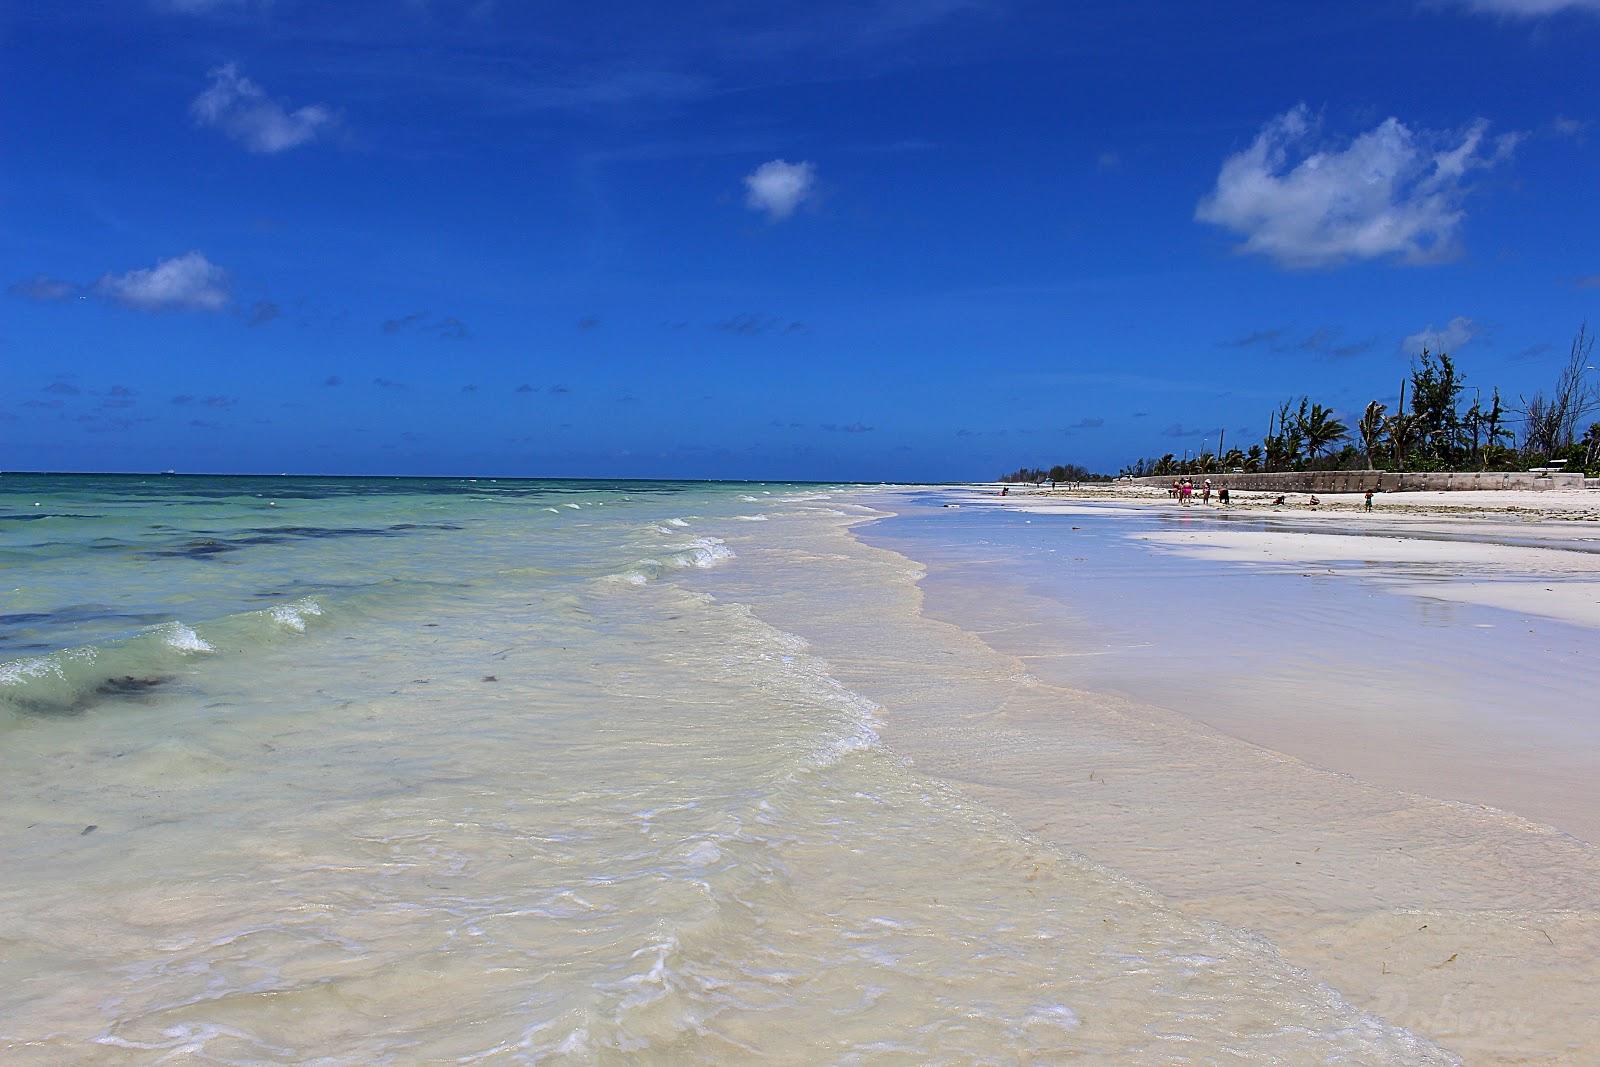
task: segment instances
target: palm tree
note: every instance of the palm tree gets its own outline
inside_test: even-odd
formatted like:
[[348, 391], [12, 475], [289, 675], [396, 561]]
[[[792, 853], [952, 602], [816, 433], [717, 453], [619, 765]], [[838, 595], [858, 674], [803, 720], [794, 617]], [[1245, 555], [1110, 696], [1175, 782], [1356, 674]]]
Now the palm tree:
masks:
[[1328, 446], [1348, 438], [1348, 427], [1336, 418], [1333, 409], [1314, 403], [1308, 407], [1303, 400], [1298, 421], [1298, 428], [1304, 438], [1309, 455], [1315, 460]]
[[1368, 404], [1358, 424], [1358, 430], [1369, 467], [1373, 462], [1382, 444], [1385, 425], [1386, 406], [1375, 400]]
[[1261, 444], [1251, 444], [1245, 456], [1244, 466], [1248, 472], [1255, 473], [1261, 470], [1264, 460], [1263, 450]]
[[1397, 469], [1404, 470], [1404, 466], [1416, 443], [1417, 427], [1415, 419], [1402, 411], [1390, 416], [1385, 420], [1383, 434], [1388, 440], [1393, 448]]

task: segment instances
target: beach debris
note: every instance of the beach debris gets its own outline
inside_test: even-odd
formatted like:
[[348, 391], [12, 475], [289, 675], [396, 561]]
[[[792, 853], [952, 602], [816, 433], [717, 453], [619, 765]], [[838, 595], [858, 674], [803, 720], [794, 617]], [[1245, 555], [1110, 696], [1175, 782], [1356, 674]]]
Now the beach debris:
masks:
[[80, 832], [80, 836], [86, 836], [92, 833], [98, 829], [98, 824], [87, 824]]
[[483, 676], [482, 681], [485, 682], [497, 682], [498, 680], [497, 675], [490, 674]]
[[1440, 963], [1432, 966], [1434, 970], [1453, 963], [1457, 960], [1459, 953], [1452, 953], [1449, 957]]

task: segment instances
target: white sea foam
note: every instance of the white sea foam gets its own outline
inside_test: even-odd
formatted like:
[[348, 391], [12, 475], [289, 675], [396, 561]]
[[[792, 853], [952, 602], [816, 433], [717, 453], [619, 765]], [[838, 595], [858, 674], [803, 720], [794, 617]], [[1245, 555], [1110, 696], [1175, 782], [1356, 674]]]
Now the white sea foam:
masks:
[[270, 614], [273, 620], [285, 628], [295, 632], [302, 632], [306, 630], [308, 618], [323, 615], [323, 609], [314, 599], [307, 597], [286, 605], [281, 605], [272, 609]]
[[738, 497], [738, 499], [743, 502], [758, 502], [759, 498], [755, 496], [745, 494]]
[[51, 657], [40, 657], [9, 662], [0, 665], [0, 685], [21, 685], [32, 679], [47, 676], [62, 676], [63, 672], [59, 662]]
[[755, 522], [763, 522], [768, 521], [769, 517], [765, 514], [754, 514], [752, 515], [740, 515], [735, 517], [740, 521]]
[[681, 518], [674, 517], [666, 520], [666, 525], [677, 527], [686, 527], [690, 525], [688, 522]]
[[569, 502], [564, 504], [565, 507], [572, 509], [577, 510], [581, 509], [581, 505], [577, 503]]
[[215, 651], [214, 647], [199, 636], [195, 630], [188, 626], [178, 622], [173, 622], [159, 629], [166, 644], [173, 649], [186, 653], [210, 653]]
[[710, 568], [725, 560], [735, 558], [735, 553], [722, 539], [713, 537], [701, 537], [692, 542], [686, 549], [674, 558], [676, 565], [700, 568]]
[[638, 560], [626, 570], [605, 576], [604, 581], [640, 586], [658, 578], [669, 569], [710, 568], [728, 559], [735, 558], [735, 553], [722, 539], [708, 536], [698, 538], [684, 545], [677, 546], [661, 559], [650, 558]]
[[72, 662], [93, 663], [98, 657], [97, 649], [89, 646], [60, 651], [47, 656], [37, 657], [0, 664], [0, 685], [23, 685], [33, 679], [51, 677], [64, 679], [66, 675], [65, 665]]

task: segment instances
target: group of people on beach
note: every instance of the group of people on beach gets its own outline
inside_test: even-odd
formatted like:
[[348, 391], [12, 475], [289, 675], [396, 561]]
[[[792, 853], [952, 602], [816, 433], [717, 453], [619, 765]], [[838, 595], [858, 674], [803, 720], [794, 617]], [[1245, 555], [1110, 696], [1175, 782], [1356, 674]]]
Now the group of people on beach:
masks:
[[[1169, 496], [1179, 501], [1181, 506], [1190, 506], [1197, 492], [1202, 503], [1209, 506], [1213, 489], [1213, 484], [1211, 478], [1205, 478], [1198, 490], [1190, 478], [1185, 477], [1180, 480], [1174, 480], [1169, 490]], [[1217, 489], [1219, 502], [1224, 506], [1230, 506], [1230, 493], [1226, 485]], [[1364, 495], [1364, 508], [1368, 513], [1373, 510], [1374, 491], [1368, 489]], [[1317, 495], [1311, 494], [1307, 502], [1308, 506], [1313, 509], [1317, 508], [1322, 502]], [[1273, 506], [1278, 507], [1286, 506], [1286, 495], [1277, 495], [1273, 502]]]
[[[1180, 480], [1175, 480], [1169, 490], [1169, 495], [1173, 498], [1179, 500], [1181, 506], [1190, 506], [1197, 491], [1203, 504], [1209, 506], [1213, 490], [1212, 479], [1206, 478], [1197, 490], [1190, 478], [1186, 477]], [[1218, 501], [1224, 506], [1230, 506], [1230, 495], [1227, 487], [1223, 486], [1218, 491]]]

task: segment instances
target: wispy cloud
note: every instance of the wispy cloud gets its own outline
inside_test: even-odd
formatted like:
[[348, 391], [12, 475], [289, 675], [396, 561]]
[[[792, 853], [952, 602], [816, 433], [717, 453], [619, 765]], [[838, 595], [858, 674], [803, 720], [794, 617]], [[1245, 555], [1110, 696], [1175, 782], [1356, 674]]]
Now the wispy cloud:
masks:
[[227, 272], [196, 250], [160, 262], [153, 267], [132, 270], [122, 274], [106, 274], [93, 285], [92, 290], [96, 295], [127, 307], [148, 311], [179, 309], [217, 311], [226, 306], [230, 299]]
[[312, 141], [337, 121], [334, 112], [322, 104], [307, 105], [291, 110], [271, 99], [259, 85], [240, 73], [236, 64], [229, 63], [209, 71], [210, 84], [191, 102], [190, 111], [195, 122], [201, 126], [217, 128], [252, 152], [260, 154], [276, 154]]
[[875, 428], [860, 422], [855, 422], [847, 424], [822, 423], [820, 428], [830, 432], [855, 433], [872, 432]]
[[466, 325], [462, 320], [453, 316], [448, 316], [443, 319], [424, 328], [425, 330], [436, 333], [441, 338], [451, 340], [466, 340], [469, 335]]
[[1426, 348], [1432, 352], [1453, 352], [1470, 341], [1478, 332], [1478, 328], [1472, 319], [1464, 316], [1455, 316], [1443, 328], [1435, 329], [1431, 324], [1426, 328], [1404, 338], [1399, 345], [1405, 354], [1416, 355]]
[[1591, 126], [1590, 122], [1563, 115], [1557, 115], [1550, 123], [1551, 132], [1560, 137], [1581, 141], [1585, 139], [1585, 135]]
[[76, 294], [80, 287], [73, 283], [41, 274], [31, 278], [19, 281], [9, 286], [7, 291], [12, 295], [39, 302], [52, 302], [65, 300]]
[[1105, 419], [1094, 417], [1085, 417], [1063, 428], [1066, 431], [1077, 431], [1101, 428], [1105, 425]]
[[179, 406], [199, 406], [217, 409], [224, 409], [234, 406], [237, 402], [237, 398], [223, 395], [215, 395], [197, 396], [190, 394], [180, 394], [171, 398], [171, 404]]
[[812, 195], [815, 182], [815, 165], [810, 162], [790, 163], [780, 158], [762, 164], [744, 178], [746, 190], [746, 206], [753, 210], [765, 213], [770, 221], [777, 222], [791, 217], [802, 202]]
[[[1333, 359], [1342, 359], [1362, 354], [1372, 349], [1376, 343], [1375, 338], [1346, 341], [1342, 330], [1336, 327], [1319, 326], [1306, 336], [1293, 344], [1296, 351]], [[1284, 351], [1282, 347], [1275, 351]]]
[[766, 315], [742, 313], [716, 323], [715, 328], [720, 331], [745, 336], [754, 336], [766, 334], [791, 335], [809, 332], [809, 328], [805, 323], [795, 320], [788, 320]]
[[257, 301], [252, 307], [246, 319], [248, 326], [261, 326], [281, 316], [281, 308], [276, 303], [269, 301]]
[[136, 398], [137, 392], [131, 388], [118, 384], [114, 384], [106, 392], [99, 406], [104, 409], [124, 409], [134, 406], [137, 402]]
[[1221, 347], [1241, 348], [1262, 348], [1275, 354], [1304, 353], [1334, 359], [1348, 358], [1371, 350], [1377, 342], [1373, 338], [1345, 341], [1342, 329], [1337, 327], [1324, 325], [1315, 328], [1308, 334], [1298, 338], [1288, 329], [1278, 327], [1256, 330], [1229, 341], [1219, 343]]
[[1199, 438], [1210, 436], [1214, 438], [1219, 432], [1217, 427], [1205, 428], [1187, 427], [1180, 423], [1173, 423], [1161, 431], [1163, 436], [1174, 438]]
[[1456, 133], [1412, 129], [1394, 117], [1344, 143], [1317, 147], [1318, 121], [1303, 104], [1269, 121], [1248, 148], [1225, 159], [1213, 190], [1198, 203], [1195, 219], [1231, 230], [1245, 238], [1238, 251], [1265, 256], [1288, 268], [1328, 267], [1355, 260], [1392, 258], [1407, 263], [1429, 263], [1451, 258], [1458, 250], [1469, 175], [1508, 160], [1520, 136], [1513, 133], [1489, 139], [1484, 119]]
[[382, 333], [393, 335], [413, 329], [421, 333], [431, 333], [442, 339], [453, 340], [465, 340], [470, 336], [466, 324], [460, 319], [454, 316], [446, 316], [436, 319], [431, 318], [428, 312], [415, 312], [385, 320], [381, 325]]
[[1218, 343], [1220, 347], [1245, 348], [1275, 342], [1284, 335], [1285, 330], [1281, 328], [1271, 328], [1252, 331], [1235, 339]]
[[1531, 18], [1549, 15], [1565, 11], [1577, 11], [1600, 12], [1600, 0], [1456, 0], [1463, 6], [1472, 10], [1515, 17]]
[[382, 377], [376, 377], [372, 379], [372, 385], [379, 388], [389, 390], [403, 390], [407, 388], [405, 384], [401, 382]]
[[385, 320], [381, 323], [381, 331], [386, 334], [395, 334], [422, 321], [426, 316], [427, 312], [416, 312]]

